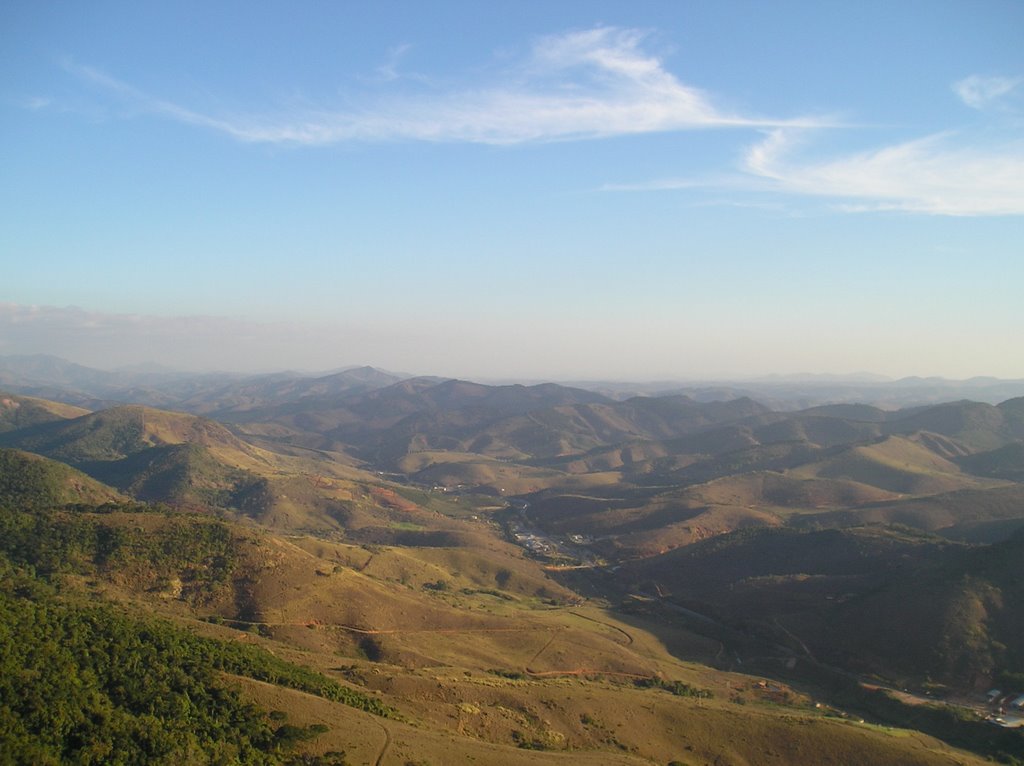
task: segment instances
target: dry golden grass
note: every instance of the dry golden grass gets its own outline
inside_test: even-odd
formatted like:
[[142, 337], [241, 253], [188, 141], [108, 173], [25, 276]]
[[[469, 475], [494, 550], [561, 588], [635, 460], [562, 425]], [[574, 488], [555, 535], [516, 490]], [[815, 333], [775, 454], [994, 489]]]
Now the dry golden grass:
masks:
[[833, 458], [802, 466], [787, 473], [795, 478], [815, 478], [846, 479], [903, 495], [924, 495], [963, 489], [997, 486], [999, 482], [978, 478], [962, 472], [958, 466], [930, 449], [923, 444], [905, 437], [893, 436], [875, 444], [849, 448]]
[[[380, 719], [316, 697], [238, 678], [233, 682], [265, 709], [285, 711], [292, 725], [324, 724], [330, 730], [307, 744], [309, 753], [344, 751], [351, 764], [455, 763], [536, 764], [557, 763], [630, 764], [679, 762], [694, 764], [848, 763], [929, 765], [982, 762], [923, 736], [824, 718], [808, 698], [790, 688], [760, 689], [757, 678], [717, 671], [670, 653], [700, 659], [717, 650], [713, 642], [678, 628], [656, 633], [640, 616], [626, 621], [597, 605], [553, 606], [527, 594], [534, 582], [543, 582], [550, 593], [564, 592], [531, 560], [506, 558], [501, 590], [493, 566], [464, 550], [367, 548], [309, 538], [286, 538], [257, 530], [239, 532], [233, 596], [210, 606], [241, 629], [187, 620], [197, 630], [226, 639], [257, 643], [286, 660], [306, 665], [378, 697], [401, 712], [402, 721]], [[636, 687], [637, 678], [662, 678], [712, 692], [709, 700], [675, 696], [663, 689]], [[145, 600], [157, 612], [183, 620], [195, 613], [157, 593]], [[110, 518], [157, 528], [169, 518], [115, 514]], [[447, 590], [426, 589], [411, 582], [427, 582], [438, 573], [451, 584]], [[119, 594], [138, 603], [140, 595], [122, 582]]]
[[70, 419], [89, 414], [90, 410], [72, 405], [54, 401], [27, 396], [3, 394], [0, 398], [0, 413], [11, 413], [24, 407], [51, 414], [59, 418]]
[[411, 453], [399, 461], [399, 469], [413, 476], [419, 482], [451, 487], [462, 485], [480, 488], [499, 494], [514, 495], [530, 493], [552, 488], [574, 490], [614, 485], [622, 481], [621, 473], [614, 471], [597, 471], [585, 473], [568, 473], [547, 468], [540, 468], [494, 459], [473, 453], [425, 451]]
[[[719, 685], [723, 694], [746, 701], [741, 705], [725, 699], [697, 700], [676, 697], [657, 689], [641, 689], [608, 678], [578, 677], [517, 681], [434, 668], [398, 674], [385, 667], [360, 671], [367, 689], [377, 689], [384, 701], [400, 700], [406, 722], [383, 720], [319, 698], [244, 679], [235, 680], [246, 696], [269, 709], [287, 711], [289, 722], [297, 725], [324, 724], [329, 730], [307, 746], [310, 753], [344, 751], [350, 763], [381, 764], [431, 763], [536, 764], [567, 763], [608, 764], [666, 763], [673, 759], [686, 764], [848, 764], [925, 766], [982, 764], [982, 760], [952, 749], [922, 735], [826, 718], [810, 709], [781, 706], [750, 677], [729, 676]], [[524, 750], [516, 743], [528, 743], [546, 750]]]

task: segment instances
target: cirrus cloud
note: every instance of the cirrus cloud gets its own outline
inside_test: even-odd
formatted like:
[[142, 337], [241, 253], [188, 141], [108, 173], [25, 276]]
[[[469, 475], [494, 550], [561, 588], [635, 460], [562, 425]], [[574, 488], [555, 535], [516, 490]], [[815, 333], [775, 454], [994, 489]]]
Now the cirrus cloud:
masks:
[[816, 197], [837, 201], [837, 209], [849, 212], [890, 211], [965, 217], [1024, 215], [1024, 141], [1012, 140], [999, 143], [964, 143], [960, 134], [948, 132], [819, 160], [803, 160], [797, 155], [805, 131], [780, 128], [768, 131], [763, 139], [748, 148], [740, 161], [740, 172], [700, 178], [666, 178], [630, 183], [605, 184], [599, 191], [640, 192], [707, 190]]
[[791, 151], [797, 139], [792, 131], [781, 129], [770, 132], [765, 139], [748, 150], [743, 161], [743, 168], [754, 177], [767, 181], [771, 190], [795, 194], [819, 196], [849, 201], [848, 210], [893, 210], [952, 216], [1024, 215], [1024, 141], [979, 147], [959, 144], [955, 133], [943, 133], [816, 162], [791, 160]]
[[[826, 198], [836, 202], [836, 208], [848, 212], [889, 211], [952, 216], [1024, 216], [1024, 144], [1010, 110], [992, 110], [986, 125], [966, 130], [946, 130], [907, 140], [853, 151], [843, 151], [824, 158], [802, 158], [798, 149], [809, 139], [810, 130], [799, 126], [778, 126], [764, 130], [764, 138], [742, 152], [738, 172], [702, 178], [679, 177], [603, 185], [601, 191], [653, 191], [706, 189]], [[954, 82], [951, 87], [965, 104], [980, 111], [1001, 103], [1024, 79], [973, 75]]]
[[69, 62], [64, 67], [76, 76], [127, 103], [131, 108], [187, 124], [213, 129], [244, 142], [294, 144], [316, 146], [358, 141], [387, 141], [400, 140], [508, 144], [543, 141], [605, 138], [615, 136], [706, 128], [804, 126], [824, 124], [816, 118], [772, 119], [721, 111], [704, 91], [684, 83], [666, 69], [663, 60], [644, 49], [645, 34], [639, 30], [602, 27], [539, 38], [527, 55], [485, 82], [399, 95], [379, 93], [365, 98], [356, 108], [335, 109], [328, 105], [297, 112], [289, 110], [263, 117], [246, 114], [211, 114], [151, 95], [96, 68]]

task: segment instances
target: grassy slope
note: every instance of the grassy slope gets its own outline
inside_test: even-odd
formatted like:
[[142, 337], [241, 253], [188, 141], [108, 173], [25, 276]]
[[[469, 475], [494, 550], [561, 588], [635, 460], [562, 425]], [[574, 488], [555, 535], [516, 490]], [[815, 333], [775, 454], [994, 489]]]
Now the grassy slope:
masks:
[[860, 508], [806, 515], [794, 521], [801, 525], [838, 526], [859, 526], [865, 524], [901, 524], [930, 532], [953, 533], [957, 530], [967, 530], [1001, 522], [1019, 522], [1024, 516], [1024, 487], [1018, 483], [984, 489], [965, 489], [918, 498], [910, 498], [892, 502], [871, 503]]
[[1018, 482], [1024, 481], [1024, 442], [1015, 442], [991, 451], [961, 457], [956, 461], [963, 469], [980, 476], [1002, 479]]
[[964, 474], [957, 465], [935, 453], [922, 444], [903, 437], [891, 437], [870, 445], [852, 447], [835, 456], [790, 470], [791, 475], [801, 478], [826, 478], [851, 480], [890, 492], [915, 495], [932, 494], [973, 487], [991, 486], [994, 482]]
[[[80, 536], [76, 555], [56, 557], [66, 583], [82, 582], [83, 593], [101, 593], [184, 621], [210, 635], [264, 645], [282, 659], [300, 662], [399, 709], [411, 724], [390, 722], [339, 709], [324, 700], [250, 680], [236, 680], [237, 688], [265, 708], [287, 710], [293, 724], [325, 723], [332, 730], [307, 746], [312, 753], [343, 749], [366, 760], [449, 762], [470, 753], [485, 763], [544, 763], [566, 759], [595, 763], [700, 762], [723, 755], [738, 763], [787, 762], [803, 754], [819, 763], [847, 763], [856, 751], [860, 763], [934, 764], [975, 761], [923, 736], [893, 734], [822, 717], [803, 696], [789, 690], [789, 703], [773, 702], [750, 678], [727, 675], [673, 658], [655, 637], [597, 608], [556, 606], [566, 592], [546, 578], [538, 566], [506, 548], [505, 558], [459, 550], [364, 548], [308, 539], [288, 540], [201, 517], [142, 513], [78, 514], [52, 516], [52, 522], [91, 525], [122, 532]], [[665, 679], [714, 694], [710, 699], [681, 698], [659, 688], [636, 688], [634, 676]], [[239, 629], [190, 621], [195, 616], [221, 619]], [[423, 587], [447, 575], [445, 589]], [[88, 540], [105, 541], [102, 557]]]
[[[292, 692], [246, 682], [245, 689], [267, 706], [291, 711], [297, 723], [332, 725], [334, 730], [316, 741], [315, 750], [344, 749], [354, 761], [372, 763], [383, 753], [382, 764], [472, 762], [482, 764], [645, 764], [675, 762], [694, 765], [714, 763], [749, 764], [793, 763], [848, 764], [981, 764], [982, 760], [944, 746], [922, 735], [822, 718], [789, 717], [789, 724], [782, 724], [784, 713], [768, 704], [752, 702], [744, 706], [685, 703], [662, 691], [634, 690], [600, 682], [545, 683], [493, 686], [476, 676], [460, 679], [443, 676], [405, 692], [424, 708], [428, 726], [414, 726], [398, 722], [373, 720], [355, 711]], [[512, 732], [519, 732], [519, 742], [560, 748], [552, 751], [517, 748]]]
[[0, 393], [0, 432], [12, 431], [44, 423], [69, 419], [86, 415], [89, 411], [78, 407], [37, 398]]
[[198, 417], [138, 406], [128, 406], [109, 409], [72, 419], [40, 424], [4, 434], [3, 442], [74, 465], [119, 460], [155, 446], [189, 443], [205, 447], [217, 456], [224, 456], [237, 463], [262, 463], [264, 459], [257, 451], [240, 441], [221, 425]]
[[[949, 763], [955, 758], [949, 749], [919, 735], [894, 734], [820, 717], [797, 693], [791, 696], [795, 707], [771, 703], [752, 678], [725, 675], [673, 659], [653, 636], [598, 609], [544, 609], [521, 593], [533, 565], [523, 560], [505, 582], [507, 599], [484, 593], [463, 594], [458, 577], [442, 593], [421, 587], [439, 570], [465, 572], [473, 561], [448, 558], [453, 552], [433, 551], [418, 570], [408, 551], [383, 549], [377, 552], [311, 541], [294, 541], [312, 555], [305, 564], [283, 548], [273, 570], [282, 598], [303, 567], [331, 567], [321, 580], [350, 579], [377, 604], [392, 599], [386, 611], [360, 615], [377, 626], [374, 633], [346, 635], [326, 620], [312, 627], [268, 625], [270, 640], [302, 648], [303, 660], [326, 669], [338, 667], [337, 652], [348, 656], [339, 671], [347, 681], [379, 692], [411, 719], [425, 723], [417, 728], [383, 722], [365, 749], [378, 755], [390, 739], [386, 763], [420, 759], [443, 763], [470, 753], [485, 763], [546, 763], [558, 759], [558, 752], [573, 747], [573, 758], [596, 763], [631, 763], [632, 757], [700, 763], [721, 755], [746, 763], [790, 762], [802, 753], [819, 763]], [[713, 691], [710, 701], [679, 698], [658, 689], [635, 689], [630, 675], [660, 676]], [[254, 695], [293, 700], [310, 723], [333, 714], [321, 703], [249, 684]], [[314, 598], [297, 605], [302, 614], [330, 615], [327, 599]], [[353, 735], [339, 730], [334, 741], [325, 740], [317, 746], [354, 748]], [[477, 587], [492, 583], [489, 573], [474, 573], [469, 583]], [[555, 753], [533, 753], [514, 748], [517, 743], [552, 749]], [[517, 676], [510, 679], [489, 671], [495, 669]], [[339, 593], [327, 585], [316, 588], [324, 593]], [[738, 725], [744, 729], [742, 738], [732, 735]]]
[[215, 422], [190, 415], [134, 406], [115, 408], [67, 420], [42, 423], [1, 434], [0, 442], [39, 452], [69, 464], [140, 499], [204, 507], [233, 508], [271, 525], [294, 529], [338, 532], [344, 525], [365, 526], [386, 510], [375, 500], [373, 487], [380, 484], [378, 477], [335, 460], [333, 454], [291, 447], [286, 455], [249, 444]]
[[624, 557], [657, 553], [715, 535], [750, 526], [779, 526], [793, 513], [825, 508], [842, 508], [897, 498], [894, 493], [847, 479], [827, 479], [814, 476], [786, 475], [768, 470], [724, 477], [682, 489], [667, 490], [642, 499], [593, 498], [586, 500], [577, 495], [550, 495], [536, 500], [531, 515], [547, 528], [562, 534], [581, 532], [598, 536], [612, 536], [612, 540], [601, 542], [605, 552]]
[[[726, 748], [735, 759], [762, 764], [766, 747], [787, 759], [802, 751], [816, 754], [817, 762], [843, 762], [859, 746], [863, 763], [943, 763], [952, 758], [947, 749], [917, 735], [891, 737], [867, 728], [822, 719], [798, 701], [796, 707], [772, 706], [750, 678], [726, 676], [674, 660], [654, 638], [600, 610], [542, 608], [523, 593], [534, 565], [521, 560], [500, 590], [495, 572], [459, 574], [442, 593], [421, 587], [439, 572], [463, 572], [473, 567], [473, 559], [451, 559], [452, 551], [432, 551], [430, 556], [391, 549], [371, 550], [299, 540], [307, 558], [277, 543], [264, 554], [274, 589], [259, 591], [264, 603], [287, 603], [292, 611], [275, 617], [318, 618], [313, 627], [280, 623], [263, 626], [272, 641], [303, 649], [299, 656], [326, 669], [337, 667], [336, 653], [349, 656], [340, 673], [347, 681], [377, 691], [409, 717], [426, 723], [426, 729], [381, 723], [391, 734], [393, 758], [451, 759], [455, 753], [475, 752], [486, 762], [547, 762], [553, 755], [537, 756], [513, 748], [519, 742], [560, 750], [570, 747], [604, 751], [593, 762], [629, 763], [628, 753], [657, 760], [692, 757], [695, 764], [722, 751], [723, 734], [744, 720], [747, 734]], [[659, 690], [634, 689], [630, 675], [659, 675], [713, 690], [713, 700], [683, 700]], [[344, 611], [345, 618], [375, 626], [372, 633], [346, 632], [330, 621], [341, 616], [339, 600], [365, 598], [373, 605]], [[297, 600], [287, 592], [319, 566], [314, 592]], [[463, 594], [462, 582], [476, 587], [490, 585], [506, 599], [483, 592]], [[302, 703], [313, 721], [327, 714], [319, 702]], [[339, 734], [333, 746], [353, 747], [352, 735]], [[487, 671], [496, 668], [523, 676], [510, 679]], [[748, 700], [742, 707], [729, 700], [737, 695]], [[252, 688], [256, 695], [281, 693]], [[383, 736], [373, 738], [382, 747]]]
[[[805, 514], [824, 523], [897, 520], [931, 530], [971, 520], [969, 507], [918, 513], [929, 502], [924, 500], [912, 509], [905, 499], [971, 490], [999, 491], [1007, 481], [966, 472], [966, 447], [952, 437], [930, 432], [913, 432], [908, 435], [880, 436], [885, 418], [855, 423], [840, 418], [798, 414], [794, 416], [770, 415], [750, 419], [770, 422], [745, 428], [710, 429], [687, 439], [656, 443], [660, 456], [647, 444], [636, 445], [637, 462], [628, 463], [628, 454], [603, 449], [557, 463], [560, 468], [580, 471], [611, 466], [638, 485], [653, 487], [642, 501], [625, 485], [596, 492], [598, 484], [586, 489], [598, 496], [588, 507], [578, 503], [579, 492], [555, 485], [534, 499], [533, 518], [544, 527], [561, 534], [583, 533], [602, 537], [598, 544], [603, 554], [621, 557], [650, 555], [736, 529], [751, 526], [777, 526]], [[896, 421], [901, 428], [920, 422], [945, 429], [976, 444], [981, 439], [973, 409], [965, 405]], [[745, 433], [754, 445], [725, 444], [725, 451], [717, 454], [684, 454], [702, 440], [713, 446], [718, 434], [737, 437]], [[964, 531], [985, 540], [1012, 531], [1012, 525]], [[992, 439], [1000, 440], [1005, 429], [998, 409], [984, 406], [982, 415], [994, 414]], [[701, 482], [682, 489], [653, 490], [659, 483]], [[873, 441], [846, 445], [843, 441], [873, 435]], [[903, 506], [901, 510], [885, 510], [890, 503]], [[1024, 517], [1018, 508], [1011, 516]]]
[[17, 450], [0, 448], [0, 506], [38, 508], [78, 503], [97, 505], [110, 502], [123, 502], [127, 499], [111, 487], [106, 486], [77, 470], [58, 462]]
[[972, 451], [984, 451], [996, 448], [1014, 439], [1024, 438], [1024, 431], [1014, 419], [1015, 410], [1012, 401], [998, 407], [977, 402], [961, 401], [916, 410], [903, 417], [897, 415], [887, 425], [888, 433], [907, 434], [923, 431], [939, 434], [952, 438]]

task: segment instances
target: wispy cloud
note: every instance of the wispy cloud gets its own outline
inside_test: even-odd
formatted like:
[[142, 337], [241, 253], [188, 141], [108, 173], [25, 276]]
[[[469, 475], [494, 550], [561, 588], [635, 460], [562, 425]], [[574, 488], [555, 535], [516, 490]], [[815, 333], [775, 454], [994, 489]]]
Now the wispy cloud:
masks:
[[62, 63], [65, 69], [79, 78], [116, 96], [136, 110], [167, 117], [182, 123], [215, 129], [243, 140], [248, 140], [248, 133], [228, 120], [217, 119], [186, 108], [172, 102], [153, 97], [126, 83], [117, 79], [94, 67], [79, 64], [69, 60]]
[[[1024, 215], [1024, 142], [1006, 109], [990, 111], [987, 126], [931, 133], [920, 138], [812, 159], [800, 155], [803, 145], [812, 143], [816, 126], [777, 126], [763, 130], [763, 138], [745, 150], [740, 159], [738, 173], [699, 178], [676, 177], [603, 185], [602, 191], [655, 191], [705, 189], [797, 195], [831, 199], [835, 209], [851, 212], [892, 211], [954, 216]], [[979, 110], [1005, 105], [1006, 97], [1024, 83], [1024, 78], [972, 76], [953, 82], [952, 89], [965, 104]]]
[[40, 96], [35, 96], [25, 99], [23, 103], [24, 108], [32, 111], [36, 111], [48, 108], [53, 103], [52, 98]]
[[961, 134], [948, 132], [821, 160], [801, 160], [798, 149], [809, 139], [807, 130], [780, 128], [767, 131], [763, 139], [748, 148], [741, 158], [739, 173], [695, 178], [665, 178], [633, 183], [605, 184], [600, 191], [651, 192], [694, 189], [807, 196], [833, 200], [836, 209], [848, 212], [891, 211], [954, 216], [1024, 215], [1024, 140], [972, 144]]
[[[656, 191], [698, 189], [709, 189], [782, 194], [832, 199], [834, 208], [848, 212], [893, 211], [952, 216], [1024, 215], [1024, 141], [1016, 130], [1008, 136], [998, 128], [1005, 119], [997, 119], [984, 128], [938, 132], [914, 139], [810, 160], [801, 154], [802, 147], [811, 143], [816, 131], [791, 125], [765, 129], [763, 138], [745, 150], [739, 163], [739, 174], [699, 178], [665, 178], [632, 183], [606, 184], [602, 191]], [[967, 105], [984, 110], [1014, 90], [1024, 79], [971, 76], [953, 84], [953, 89]]]
[[755, 178], [767, 181], [775, 191], [845, 200], [848, 210], [894, 210], [953, 216], [1024, 215], [1024, 140], [978, 147], [963, 143], [956, 133], [941, 133], [914, 140], [816, 162], [791, 160], [791, 152], [800, 135], [785, 129], [776, 129], [746, 152], [743, 168]]
[[[603, 27], [540, 38], [527, 55], [480, 84], [433, 89], [428, 93], [393, 95], [377, 92], [354, 109], [333, 109], [330, 105], [300, 113], [284, 112], [270, 116], [212, 115], [153, 96], [93, 67], [69, 64], [68, 70], [141, 110], [188, 124], [217, 130], [241, 141], [325, 145], [345, 142], [402, 140], [501, 144], [595, 138], [705, 128], [803, 126], [822, 124], [818, 119], [772, 119], [721, 111], [705, 92], [684, 83], [666, 69], [662, 60], [644, 49], [645, 33], [628, 29]], [[391, 61], [380, 73], [385, 81], [397, 78], [396, 64], [405, 48], [393, 50]]]
[[995, 103], [1014, 90], [1023, 82], [1024, 78], [1017, 77], [987, 76], [973, 75], [953, 83], [952, 88], [959, 98], [968, 106], [975, 109], [984, 109]]

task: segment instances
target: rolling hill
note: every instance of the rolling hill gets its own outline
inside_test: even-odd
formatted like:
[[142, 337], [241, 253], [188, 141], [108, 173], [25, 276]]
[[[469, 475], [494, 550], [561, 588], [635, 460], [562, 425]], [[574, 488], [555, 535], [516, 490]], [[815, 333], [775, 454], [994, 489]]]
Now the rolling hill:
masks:
[[234, 454], [238, 460], [258, 460], [253, 449], [239, 440], [220, 424], [193, 416], [138, 406], [128, 406], [109, 409], [72, 418], [42, 424], [2, 435], [3, 442], [73, 464], [79, 464], [122, 459], [152, 447], [188, 443], [200, 445], [222, 454]]
[[852, 509], [807, 514], [793, 519], [793, 524], [801, 526], [850, 527], [872, 524], [879, 525], [898, 524], [955, 538], [964, 534], [981, 542], [994, 542], [1012, 532], [1016, 525], [1024, 525], [1024, 486], [1017, 483], [985, 489], [968, 489], [890, 502], [869, 503]]
[[[562, 386], [486, 386], [454, 380], [410, 379], [391, 384], [367, 369], [364, 391], [353, 380], [279, 377], [198, 392], [194, 403], [221, 404], [229, 422], [134, 405], [86, 413], [25, 399], [0, 438], [6, 504], [0, 503], [0, 549], [8, 563], [58, 586], [62, 598], [115, 604], [125, 614], [154, 617], [225, 646], [264, 648], [283, 661], [346, 688], [395, 715], [376, 715], [280, 679], [225, 671], [235, 693], [316, 732], [294, 745], [302, 756], [383, 763], [450, 762], [471, 753], [482, 762], [699, 763], [978, 763], [978, 756], [1024, 755], [1024, 743], [971, 715], [936, 707], [914, 732], [874, 726], [912, 720], [897, 701], [865, 707], [853, 674], [907, 685], [942, 684], [960, 692], [1024, 675], [1020, 584], [1022, 485], [1013, 481], [1020, 405], [959, 403], [898, 412], [848, 405], [776, 413], [754, 401], [702, 402], [679, 396], [617, 400]], [[267, 712], [258, 714], [274, 736], [291, 732]], [[894, 720], [879, 712], [888, 704], [901, 711]]]
[[961, 456], [956, 461], [961, 468], [976, 475], [1017, 482], [1024, 482], [1024, 441], [1018, 441], [1003, 446], [990, 451]]
[[[152, 654], [144, 664], [161, 689], [175, 659], [189, 658], [191, 684], [171, 688], [162, 696], [182, 708], [174, 688], [188, 688], [194, 716], [203, 708], [211, 721], [236, 698], [256, 704], [246, 712], [244, 732], [273, 731], [275, 739], [261, 746], [281, 756], [292, 750], [314, 756], [398, 763], [474, 758], [486, 763], [551, 763], [569, 758], [582, 763], [702, 762], [721, 757], [752, 764], [803, 758], [836, 763], [976, 764], [982, 759], [917, 732], [898, 733], [849, 719], [782, 682], [771, 684], [678, 659], [666, 651], [661, 637], [598, 606], [586, 605], [509, 546], [502, 551], [426, 550], [340, 544], [308, 537], [285, 537], [192, 514], [151, 513], [136, 508], [131, 512], [42, 511], [30, 525], [4, 515], [3, 553], [65, 583], [62, 604], [18, 581], [18, 610], [42, 608], [74, 629], [61, 645], [115, 646], [121, 667], [110, 687], [115, 700], [107, 711], [138, 705], [117, 684], [136, 688], [133, 657], [148, 645]], [[671, 641], [676, 651], [712, 657], [715, 642], [676, 628]], [[41, 745], [41, 725], [17, 707], [27, 747]], [[94, 608], [79, 619], [78, 604], [87, 598], [116, 601], [116, 618]], [[183, 726], [172, 709], [156, 706], [162, 726]], [[64, 675], [78, 673], [73, 657], [60, 657]], [[225, 683], [240, 697], [207, 691]], [[60, 708], [68, 716], [86, 702], [73, 701]], [[5, 675], [5, 684], [20, 683], [21, 674]], [[210, 698], [221, 700], [217, 707], [199, 708]], [[193, 753], [212, 745], [195, 741]], [[0, 616], [13, 614], [4, 602]]]
[[79, 417], [88, 414], [88, 410], [70, 405], [37, 398], [0, 393], [0, 433], [21, 429], [36, 425]]
[[753, 631], [816, 661], [823, 660], [860, 673], [876, 673], [898, 684], [918, 684], [925, 678], [963, 688], [984, 686], [1003, 673], [1024, 667], [1024, 597], [1018, 571], [1024, 544], [1022, 534], [991, 546], [970, 546], [906, 531], [864, 527], [839, 530], [760, 529], [733, 533], [625, 566], [618, 577], [632, 581], [633, 586]]
[[0, 442], [63, 462], [138, 499], [233, 510], [272, 524], [294, 525], [295, 529], [339, 530], [338, 515], [347, 507], [380, 510], [367, 486], [379, 484], [379, 479], [328, 453], [294, 449], [284, 455], [241, 440], [220, 424], [205, 418], [132, 405], [108, 409], [74, 418], [48, 422], [0, 434]]
[[89, 476], [62, 463], [18, 450], [0, 447], [0, 506], [7, 508], [41, 508], [79, 504], [94, 506], [109, 503], [122, 503], [128, 500], [113, 488], [102, 484]]
[[927, 495], [967, 488], [992, 486], [994, 482], [963, 473], [959, 466], [938, 454], [920, 442], [898, 436], [893, 436], [871, 444], [852, 446], [824, 460], [810, 463], [789, 470], [789, 475], [799, 478], [839, 479], [852, 481], [893, 493], [904, 495]]

